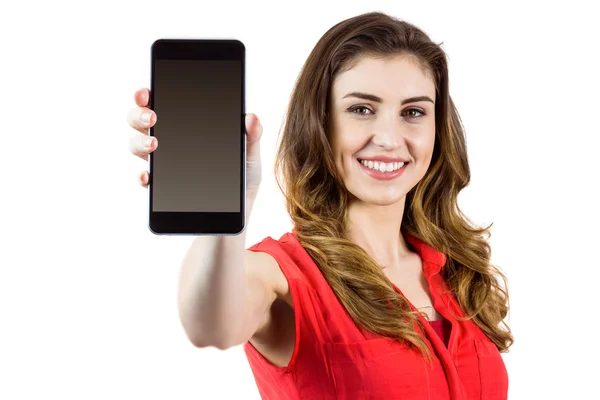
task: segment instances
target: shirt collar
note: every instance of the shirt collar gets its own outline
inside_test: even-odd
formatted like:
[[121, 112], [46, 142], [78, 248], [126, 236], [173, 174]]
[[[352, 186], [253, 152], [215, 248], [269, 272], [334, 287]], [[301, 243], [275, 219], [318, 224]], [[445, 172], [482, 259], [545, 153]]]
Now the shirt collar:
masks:
[[423, 261], [423, 270], [427, 276], [431, 276], [437, 274], [446, 263], [446, 258], [445, 254], [429, 245], [423, 241], [409, 234], [404, 234], [405, 239], [415, 250], [420, 256]]

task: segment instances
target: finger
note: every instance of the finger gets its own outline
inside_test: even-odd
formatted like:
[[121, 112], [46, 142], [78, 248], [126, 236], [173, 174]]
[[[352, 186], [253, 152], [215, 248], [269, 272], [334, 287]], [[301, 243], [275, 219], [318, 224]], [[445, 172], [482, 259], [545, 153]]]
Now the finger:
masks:
[[139, 182], [142, 187], [146, 188], [148, 187], [149, 179], [149, 175], [147, 171], [142, 171], [144, 172], [140, 173], [138, 178]]
[[157, 118], [155, 113], [151, 110], [146, 107], [137, 107], [130, 110], [127, 117], [127, 121], [130, 126], [138, 131], [143, 134], [147, 135], [149, 128], [155, 125]]
[[258, 118], [255, 114], [247, 114], [245, 118], [247, 139], [246, 137], [247, 151], [247, 158], [250, 160], [256, 160], [260, 158], [260, 139], [262, 135], [263, 129], [261, 124]]
[[246, 114], [245, 119], [246, 130], [247, 136], [247, 143], [253, 143], [259, 140], [262, 134], [263, 129], [261, 124], [258, 118], [255, 114]]
[[144, 160], [148, 160], [148, 155], [155, 150], [158, 146], [158, 142], [157, 138], [139, 135], [136, 135], [130, 139], [129, 146], [130, 152]]
[[147, 107], [149, 102], [150, 92], [146, 87], [135, 92], [134, 96], [134, 100], [137, 106], [142, 107]]

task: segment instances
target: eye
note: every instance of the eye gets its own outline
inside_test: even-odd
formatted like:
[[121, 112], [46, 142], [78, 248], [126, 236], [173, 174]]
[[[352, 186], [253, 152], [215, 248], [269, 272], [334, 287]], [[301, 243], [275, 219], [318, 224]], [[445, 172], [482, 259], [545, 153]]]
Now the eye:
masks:
[[408, 113], [412, 113], [414, 112], [419, 114], [421, 115], [417, 115], [413, 114], [414, 116], [409, 115], [409, 118], [414, 119], [418, 119], [425, 115], [426, 115], [425, 112], [417, 108], [410, 108], [404, 111]]
[[349, 107], [348, 111], [359, 116], [365, 116], [375, 113], [367, 107], [363, 106], [355, 106], [350, 108]]

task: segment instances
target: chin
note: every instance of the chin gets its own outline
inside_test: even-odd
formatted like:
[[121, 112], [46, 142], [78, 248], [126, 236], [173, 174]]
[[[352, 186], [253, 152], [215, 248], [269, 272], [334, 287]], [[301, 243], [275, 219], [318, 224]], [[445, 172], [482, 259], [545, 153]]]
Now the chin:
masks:
[[361, 202], [372, 205], [385, 207], [388, 206], [392, 206], [398, 203], [403, 201], [405, 199], [406, 193], [402, 192], [388, 193], [382, 193], [380, 196], [373, 192], [367, 193], [363, 192], [359, 193], [357, 192], [351, 193], [355, 199]]

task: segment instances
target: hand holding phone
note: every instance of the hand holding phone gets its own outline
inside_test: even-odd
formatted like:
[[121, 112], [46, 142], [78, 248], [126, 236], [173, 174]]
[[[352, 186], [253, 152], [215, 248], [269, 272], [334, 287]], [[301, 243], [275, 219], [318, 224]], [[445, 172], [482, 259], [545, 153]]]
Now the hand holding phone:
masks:
[[[148, 129], [154, 126], [158, 116], [148, 107], [150, 94], [148, 87], [135, 92], [134, 96], [135, 108], [131, 109], [127, 116], [127, 120], [130, 127], [140, 133], [130, 138], [129, 145], [130, 152], [134, 155], [148, 162], [148, 156], [158, 147], [158, 139], [148, 136]], [[263, 127], [257, 115], [249, 113], [245, 116], [246, 138], [246, 187], [247, 199], [255, 199], [262, 179], [262, 172], [260, 152], [260, 138], [262, 137]], [[139, 183], [142, 187], [147, 188], [150, 180], [148, 171], [144, 170], [138, 176]], [[147, 113], [147, 117], [142, 116]]]
[[150, 201], [149, 227], [152, 232], [160, 234], [232, 235], [239, 234], [245, 227], [246, 165], [246, 144], [244, 100], [244, 77], [245, 49], [241, 42], [233, 40], [189, 40], [159, 39], [152, 46], [152, 74], [149, 107], [155, 113], [156, 123], [150, 127], [150, 137], [155, 137], [160, 144], [150, 155], [150, 171], [149, 175]]

